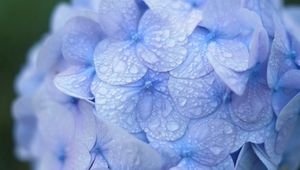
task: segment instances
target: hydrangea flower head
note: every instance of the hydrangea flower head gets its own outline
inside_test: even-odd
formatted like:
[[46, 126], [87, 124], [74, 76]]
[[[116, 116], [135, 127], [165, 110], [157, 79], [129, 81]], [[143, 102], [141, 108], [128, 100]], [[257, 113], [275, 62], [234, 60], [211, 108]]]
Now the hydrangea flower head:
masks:
[[284, 8], [280, 0], [189, 0], [74, 0], [68, 4], [62, 3], [55, 9], [51, 22], [51, 31], [33, 49], [29, 55], [28, 63], [16, 81], [16, 87], [19, 97], [14, 103], [13, 110], [16, 122], [15, 135], [17, 147], [17, 155], [24, 160], [30, 161], [34, 168], [40, 170], [109, 170], [213, 170], [276, 169], [282, 167], [296, 169], [300, 162], [299, 153], [294, 150], [300, 146], [299, 128], [300, 98], [300, 25], [297, 16], [300, 11], [293, 8]]

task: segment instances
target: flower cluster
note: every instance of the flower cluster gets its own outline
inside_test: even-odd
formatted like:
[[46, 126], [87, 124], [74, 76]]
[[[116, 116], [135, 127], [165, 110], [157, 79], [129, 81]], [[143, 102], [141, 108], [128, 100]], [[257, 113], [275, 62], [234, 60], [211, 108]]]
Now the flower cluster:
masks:
[[109, 170], [211, 170], [275, 169], [281, 167], [296, 168], [300, 162], [300, 152], [295, 150], [300, 148], [300, 122], [298, 118], [300, 111], [300, 24], [299, 17], [300, 11], [296, 8], [284, 8], [280, 0], [74, 0], [69, 4], [62, 3], [55, 9], [51, 22], [51, 30], [31, 51], [27, 64], [17, 79], [16, 88], [19, 96], [13, 107], [14, 117], [16, 122], [15, 133], [17, 155], [24, 160], [30, 161], [35, 169], [42, 170]]

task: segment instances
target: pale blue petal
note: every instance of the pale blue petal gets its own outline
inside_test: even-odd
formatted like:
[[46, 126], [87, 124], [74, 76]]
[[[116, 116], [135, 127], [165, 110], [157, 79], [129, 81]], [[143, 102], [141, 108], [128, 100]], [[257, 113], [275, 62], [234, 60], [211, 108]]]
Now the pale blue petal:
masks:
[[115, 170], [124, 169], [131, 169], [156, 170], [161, 169], [162, 162], [159, 154], [152, 148], [147, 144], [137, 139], [133, 136], [127, 133], [123, 130], [119, 128], [107, 124], [103, 124], [103, 122], [99, 122], [98, 125], [97, 142], [96, 146], [98, 146], [99, 151], [103, 155], [105, 159], [108, 163], [110, 169], [117, 169]]
[[75, 122], [73, 114], [74, 113], [70, 110], [69, 109], [70, 105], [66, 104], [59, 104], [54, 102], [48, 101], [48, 102], [43, 104], [43, 108], [41, 108], [37, 111], [38, 113], [37, 117], [38, 119], [38, 129], [39, 133], [42, 137], [46, 144], [46, 147], [53, 151], [55, 151], [68, 145], [72, 140], [75, 133]]
[[93, 96], [90, 90], [90, 87], [94, 77], [95, 73], [94, 68], [90, 67], [72, 66], [66, 70], [56, 75], [54, 81], [56, 87], [64, 93], [71, 96], [82, 99], [89, 100], [93, 99]]
[[129, 37], [131, 33], [135, 33], [137, 30], [139, 20], [142, 14], [135, 0], [100, 0], [99, 3], [99, 8], [98, 12], [99, 18], [99, 22], [103, 31], [108, 36], [115, 39], [123, 40]]
[[232, 151], [236, 151], [241, 148], [244, 143], [249, 142], [256, 144], [260, 144], [265, 142], [271, 134], [271, 130], [272, 131], [274, 127], [274, 123], [272, 123], [266, 127], [259, 130], [253, 131], [247, 131], [242, 129], [238, 127], [236, 127], [236, 129], [237, 133], [236, 138], [233, 149]]
[[101, 39], [102, 37], [102, 33], [99, 24], [92, 20], [88, 18], [79, 16], [81, 17], [75, 17], [68, 21], [65, 26], [64, 28], [64, 32], [62, 50], [64, 58], [70, 63], [74, 64], [78, 64], [91, 65], [92, 63], [92, 59], [94, 51], [96, 47], [96, 46]]
[[224, 4], [222, 0], [208, 0], [204, 7], [203, 18], [203, 19], [200, 24], [202, 26], [208, 29], [218, 33], [222, 35], [231, 36], [237, 35], [239, 33], [240, 25], [235, 23], [239, 22], [238, 21], [238, 17], [237, 13], [239, 8], [241, 8], [241, 4], [240, 0], [229, 0], [225, 2]]
[[182, 159], [179, 164], [175, 167], [174, 167], [169, 170], [234, 170], [234, 163], [231, 157], [228, 157], [222, 162], [217, 165], [213, 166], [208, 166], [202, 165], [193, 160], [187, 159]]
[[220, 53], [215, 53], [218, 51], [219, 51], [217, 46], [209, 46], [207, 56], [211, 65], [213, 66], [214, 70], [229, 88], [237, 94], [239, 95], [243, 94], [243, 93], [245, 89], [249, 78], [250, 72], [236, 72], [226, 67], [220, 63], [221, 62], [217, 60], [218, 55], [220, 55]]
[[142, 113], [138, 113], [138, 120], [141, 127], [145, 132], [149, 136], [156, 139], [161, 140], [173, 141], [183, 136], [186, 130], [189, 120], [181, 115], [175, 108], [174, 104], [169, 97], [157, 92], [145, 92], [141, 99], [141, 100], [138, 104], [138, 108], [145, 106], [145, 110], [137, 109]]
[[225, 92], [225, 87], [223, 87], [217, 76], [213, 73], [199, 79], [181, 79], [170, 77], [168, 84], [170, 94], [173, 99], [179, 112], [183, 115], [190, 118], [200, 118], [208, 115], [214, 113], [221, 104], [223, 100], [223, 96]]
[[65, 61], [62, 61], [62, 50], [61, 52], [62, 44], [62, 32], [57, 32], [57, 33], [50, 35], [47, 37], [46, 38], [39, 49], [37, 58], [36, 59], [36, 67], [38, 71], [39, 74], [44, 75], [48, 74], [50, 72], [56, 67], [57, 67], [58, 63], [62, 63]]
[[92, 92], [95, 96], [96, 110], [96, 116], [103, 120], [117, 125], [133, 133], [141, 131], [136, 119], [136, 106], [139, 100], [139, 94], [142, 89], [138, 86], [139, 87], [133, 86], [113, 86], [108, 84], [101, 81], [96, 78], [93, 83], [92, 88]]
[[34, 111], [32, 107], [32, 102], [31, 98], [23, 97], [19, 97], [18, 99], [14, 101], [13, 106], [13, 113], [14, 119], [16, 122], [16, 124], [14, 128], [14, 134], [16, 146], [16, 153], [19, 159], [24, 160], [30, 160], [32, 157], [31, 148], [34, 137], [35, 136], [37, 127], [36, 128], [37, 122], [36, 117], [34, 113]]
[[196, 29], [193, 34], [189, 37], [187, 48], [188, 52], [188, 55], [185, 61], [175, 69], [169, 72], [173, 77], [182, 78], [187, 78], [191, 79], [203, 77], [213, 71], [213, 69], [208, 60], [206, 56], [207, 45], [207, 41], [206, 39], [207, 33], [202, 30], [198, 29]]
[[144, 62], [147, 66], [155, 71], [161, 71], [159, 72], [169, 71], [175, 68], [179, 65], [183, 63], [187, 56], [187, 50], [185, 45], [187, 44], [187, 39], [194, 29], [195, 28], [186, 27], [188, 28], [182, 26], [185, 21], [181, 16], [161, 12], [147, 11], [142, 18], [139, 27], [139, 31], [143, 38], [141, 42], [137, 46], [137, 54]]
[[299, 28], [300, 26], [300, 18], [299, 20], [300, 16], [300, 11], [299, 13], [300, 7], [295, 5], [296, 6], [289, 6], [284, 9], [286, 14], [295, 22], [295, 25], [296, 23]]
[[51, 30], [55, 32], [61, 29], [65, 24], [68, 20], [75, 16], [75, 15], [74, 11], [70, 5], [63, 2], [63, 3], [58, 4], [55, 8], [51, 18]]
[[232, 97], [231, 104], [231, 118], [234, 123], [238, 126], [245, 130], [252, 131], [261, 129], [268, 125], [272, 121], [273, 117], [273, 112], [271, 103], [272, 101], [272, 91], [266, 86], [268, 85], [261, 84], [255, 80], [251, 78], [247, 87], [244, 93], [240, 96], [232, 94], [231, 99]]
[[130, 40], [128, 41], [111, 43], [107, 41], [103, 41], [98, 45], [96, 50], [94, 54], [94, 61], [97, 74], [99, 79], [108, 83], [112, 85], [122, 85], [131, 83], [140, 79], [147, 73], [147, 69], [142, 63], [136, 54], [135, 47]]
[[180, 16], [185, 19], [185, 23], [183, 26], [192, 31], [199, 23], [201, 21], [203, 17], [202, 15], [203, 7], [206, 2], [206, 0], [166, 0], [162, 1], [158, 0], [144, 0], [151, 10], [156, 11], [158, 11], [164, 13], [169, 13], [172, 15], [176, 15]]
[[208, 52], [210, 56], [208, 57], [214, 57], [218, 62], [220, 64], [227, 68], [237, 72], [242, 72], [247, 70], [251, 68], [253, 65], [250, 61], [250, 57], [249, 52], [246, 46], [241, 41], [237, 40], [231, 40], [219, 39], [219, 40], [211, 42], [208, 46]]
[[197, 160], [200, 164], [204, 165], [213, 166], [218, 164], [222, 162], [230, 153], [232, 149], [236, 135], [236, 131], [233, 125], [226, 121], [221, 119], [203, 119], [198, 121], [190, 127], [187, 133], [187, 147], [191, 146], [191, 151], [193, 154], [191, 157], [195, 160]]

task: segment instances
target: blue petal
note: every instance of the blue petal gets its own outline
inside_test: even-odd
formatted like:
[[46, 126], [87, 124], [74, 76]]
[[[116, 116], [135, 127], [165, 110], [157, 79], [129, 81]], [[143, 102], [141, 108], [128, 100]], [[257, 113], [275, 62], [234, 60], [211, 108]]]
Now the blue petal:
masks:
[[117, 169], [115, 170], [124, 169], [135, 169], [152, 170], [161, 169], [161, 159], [159, 154], [152, 148], [147, 144], [137, 139], [133, 136], [127, 133], [121, 129], [108, 124], [104, 124], [103, 122], [98, 122], [97, 141], [96, 145], [100, 146], [98, 151], [105, 159], [108, 163], [110, 169]]
[[192, 158], [198, 161], [201, 165], [213, 166], [218, 164], [222, 162], [230, 153], [232, 149], [236, 135], [235, 129], [233, 125], [226, 121], [221, 119], [201, 119], [194, 124], [190, 127], [187, 133], [187, 147], [191, 146], [193, 154]]
[[23, 97], [21, 97], [14, 101], [13, 106], [13, 113], [14, 119], [16, 122], [16, 124], [14, 128], [14, 134], [16, 145], [16, 152], [19, 159], [24, 160], [29, 160], [32, 158], [31, 147], [36, 131], [37, 127], [37, 122], [32, 105], [31, 101], [32, 102], [31, 98]]
[[74, 116], [72, 110], [70, 110], [70, 104], [60, 104], [55, 102], [49, 101], [45, 102], [47, 103], [43, 103], [43, 107], [38, 110], [37, 109], [38, 116], [37, 114], [38, 122], [38, 131], [42, 138], [45, 143], [46, 148], [47, 148], [53, 151], [57, 151], [64, 147], [69, 145], [72, 141], [75, 133], [75, 123]]
[[111, 43], [107, 41], [103, 41], [98, 45], [96, 50], [94, 54], [94, 61], [97, 74], [98, 78], [112, 85], [122, 85], [131, 83], [140, 79], [147, 73], [147, 69], [142, 63], [139, 59], [136, 54], [135, 47], [130, 41], [119, 42]]
[[295, 151], [299, 151], [300, 147], [300, 132], [299, 134], [300, 126], [300, 119], [298, 119], [297, 126], [294, 131], [290, 141], [288, 145], [282, 160], [281, 165], [283, 167], [288, 167], [286, 168], [295, 170], [299, 167], [300, 163], [300, 153]]
[[277, 116], [279, 115], [281, 111], [288, 103], [297, 93], [298, 92], [292, 89], [280, 89], [280, 90], [273, 92], [272, 101], [272, 106], [274, 111]]
[[213, 71], [213, 69], [211, 65], [210, 65], [206, 56], [207, 44], [206, 36], [205, 32], [199, 29], [196, 29], [193, 34], [189, 37], [189, 41], [187, 46], [188, 54], [188, 55], [186, 59], [183, 63], [169, 73], [174, 77], [181, 78], [187, 78], [191, 79], [203, 77]]
[[128, 36], [132, 33], [137, 31], [138, 23], [140, 18], [142, 14], [135, 0], [100, 0], [99, 4], [97, 5], [100, 7], [98, 11], [99, 18], [99, 22], [101, 26], [101, 27], [106, 34], [107, 35], [115, 39], [124, 40], [124, 38], [128, 38]]
[[225, 92], [225, 87], [223, 87], [217, 76], [213, 73], [199, 79], [190, 80], [188, 79], [179, 79], [170, 77], [168, 84], [170, 94], [173, 99], [175, 103], [177, 108], [181, 114], [190, 118], [200, 118], [206, 116], [215, 112], [218, 107], [219, 107], [223, 100], [223, 95]]
[[[273, 8], [273, 5], [271, 1], [250, 0], [249, 0], [247, 0], [243, 2], [243, 7], [256, 12], [260, 17], [264, 27], [266, 28], [268, 33], [270, 36], [274, 36], [274, 29], [273, 14], [275, 10], [275, 8]], [[278, 0], [280, 1], [282, 0]]]
[[42, 44], [39, 50], [38, 55], [36, 59], [36, 67], [39, 73], [39, 74], [44, 75], [48, 74], [49, 72], [53, 71], [53, 69], [57, 67], [58, 63], [63, 63], [62, 58], [62, 54], [61, 50], [62, 46], [62, 33], [61, 31], [54, 34], [48, 36]]
[[252, 144], [252, 148], [254, 152], [261, 161], [265, 166], [266, 167], [268, 168], [266, 169], [273, 169], [275, 170], [277, 167], [276, 166], [270, 159], [266, 153], [264, 149], [265, 148], [261, 146], [263, 145]]
[[113, 123], [133, 133], [141, 131], [136, 119], [136, 106], [138, 102], [139, 98], [139, 94], [142, 88], [138, 86], [113, 86], [108, 84], [101, 81], [96, 78], [93, 83], [92, 88], [92, 92], [95, 96], [96, 110], [96, 116], [103, 120]]
[[[169, 97], [164, 95], [160, 93], [155, 92], [151, 93], [145, 92], [140, 103], [139, 101], [138, 107], [141, 108], [144, 106], [147, 106], [144, 113], [138, 113], [138, 120], [141, 127], [146, 133], [147, 135], [156, 139], [161, 140], [173, 141], [183, 136], [186, 130], [189, 120], [178, 113], [174, 106], [174, 105]], [[138, 109], [142, 112], [145, 110]]]
[[211, 42], [208, 47], [208, 52], [210, 56], [210, 57], [214, 57], [218, 62], [220, 64], [227, 68], [237, 72], [241, 72], [245, 71], [249, 69], [254, 65], [250, 63], [250, 59], [249, 52], [246, 46], [241, 42], [237, 40], [231, 40], [219, 39], [219, 40]]
[[229, 0], [225, 2], [224, 4], [222, 0], [208, 0], [204, 7], [203, 18], [203, 19], [200, 24], [202, 26], [209, 29], [217, 32], [223, 35], [228, 35], [233, 36], [238, 34], [240, 30], [240, 24], [236, 24], [239, 16], [237, 12], [241, 7], [241, 5], [240, 0]]
[[269, 87], [272, 88], [276, 88], [277, 86], [278, 81], [281, 75], [285, 72], [285, 68], [283, 66], [288, 58], [287, 57], [289, 54], [290, 47], [289, 46], [289, 41], [284, 27], [282, 23], [283, 22], [280, 22], [278, 18], [274, 18], [275, 24], [275, 33], [273, 43], [271, 48], [271, 52], [268, 63], [267, 78]]
[[84, 17], [76, 17], [74, 18], [73, 18], [67, 22], [64, 28], [63, 45], [62, 50], [64, 58], [69, 62], [73, 64], [78, 64], [91, 65], [92, 63], [92, 59], [95, 47], [101, 39], [102, 38], [102, 34], [99, 24], [94, 21], [88, 18]]
[[89, 100], [93, 99], [93, 96], [90, 89], [94, 76], [94, 68], [90, 67], [79, 67], [74, 66], [70, 67], [66, 70], [56, 75], [55, 79], [54, 80], [55, 86], [64, 93], [71, 96], [82, 99]]
[[247, 131], [242, 129], [238, 127], [236, 127], [236, 129], [237, 133], [236, 138], [233, 149], [232, 151], [236, 151], [241, 148], [244, 143], [249, 142], [256, 144], [260, 144], [265, 142], [268, 138], [270, 136], [271, 132], [272, 131], [274, 127], [274, 123], [271, 123], [271, 124], [264, 128], [259, 130], [253, 131]]
[[158, 0], [144, 0], [151, 10], [156, 11], [162, 12], [162, 13], [166, 12], [170, 14], [171, 15], [177, 15], [183, 18], [185, 23], [186, 24], [181, 25], [184, 26], [191, 31], [197, 26], [202, 19], [203, 17], [202, 15], [203, 7], [206, 2], [206, 0], [166, 0], [162, 1]]
[[292, 69], [284, 73], [280, 79], [279, 78], [278, 86], [281, 87], [293, 89], [300, 89], [300, 70]]
[[270, 159], [273, 163], [273, 164], [277, 165], [281, 162], [282, 158], [282, 153], [278, 153], [276, 150], [277, 140], [276, 142], [277, 138], [277, 132], [273, 129], [271, 134], [265, 142], [264, 144], [265, 150]]
[[202, 165], [197, 162], [193, 160], [187, 159], [182, 159], [179, 164], [175, 167], [174, 167], [169, 170], [234, 170], [234, 163], [231, 157], [228, 157], [222, 162], [217, 165], [213, 166], [208, 166]]
[[299, 116], [300, 110], [300, 104], [299, 106], [300, 100], [300, 93], [297, 94], [297, 95], [293, 97], [290, 101], [282, 110], [278, 116], [276, 124], [276, 130], [279, 131], [287, 124], [292, 124], [290, 123], [296, 121]]
[[183, 63], [187, 56], [187, 51], [186, 46], [188, 37], [196, 27], [182, 27], [186, 21], [180, 16], [171, 14], [164, 12], [156, 12], [148, 10], [141, 19], [139, 27], [139, 32], [143, 35], [143, 39], [137, 46], [137, 52], [138, 56], [142, 59], [147, 66], [155, 71], [163, 72], [172, 70], [178, 66]]
[[236, 170], [263, 170], [267, 169], [267, 168], [262, 161], [261, 161], [253, 150], [250, 143], [246, 143], [242, 148], [239, 154], [235, 167]]
[[231, 118], [234, 123], [238, 126], [245, 130], [252, 131], [261, 129], [268, 125], [272, 121], [273, 117], [273, 112], [271, 104], [272, 100], [272, 94], [271, 90], [266, 86], [268, 85], [261, 84], [255, 80], [251, 79], [244, 93], [240, 96], [233, 94], [232, 93], [231, 110]]
[[[208, 48], [207, 56], [211, 65], [213, 66], [214, 70], [229, 88], [237, 94], [240, 95], [242, 95], [245, 89], [249, 78], [250, 72], [236, 72], [231, 69], [228, 68], [221, 64], [217, 57], [220, 57], [221, 54], [215, 52], [219, 51], [217, 44], [210, 46]], [[234, 61], [233, 60], [234, 65], [238, 65], [238, 62]]]

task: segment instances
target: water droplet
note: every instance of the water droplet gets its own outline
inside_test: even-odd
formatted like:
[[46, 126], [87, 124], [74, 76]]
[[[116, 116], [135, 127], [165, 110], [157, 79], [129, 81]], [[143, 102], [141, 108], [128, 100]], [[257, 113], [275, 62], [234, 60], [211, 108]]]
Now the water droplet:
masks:
[[168, 122], [167, 125], [167, 129], [171, 131], [175, 131], [179, 129], [180, 127], [178, 123], [176, 122]]

